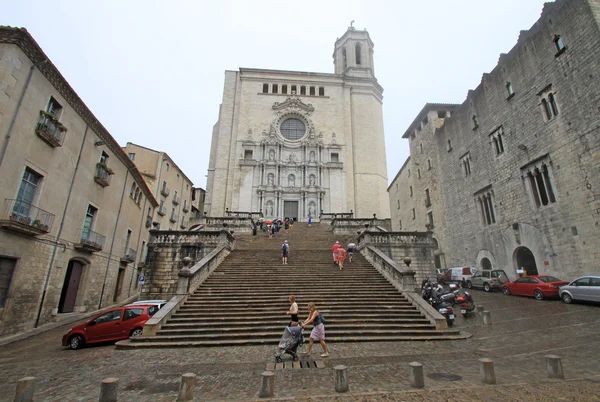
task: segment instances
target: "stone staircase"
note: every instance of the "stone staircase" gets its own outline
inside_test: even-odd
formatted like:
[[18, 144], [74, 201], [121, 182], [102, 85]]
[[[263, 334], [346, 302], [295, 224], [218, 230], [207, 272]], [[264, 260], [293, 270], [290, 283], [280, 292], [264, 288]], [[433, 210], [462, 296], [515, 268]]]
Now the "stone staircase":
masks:
[[[164, 324], [155, 337], [138, 337], [125, 342], [128, 348], [151, 347], [225, 346], [229, 345], [276, 344], [290, 318], [284, 313], [289, 309], [288, 295], [295, 294], [299, 309], [300, 321], [307, 317], [307, 304], [314, 301], [326, 320], [326, 338], [331, 342], [429, 340], [464, 339], [459, 330], [438, 331], [408, 300], [380, 275], [360, 253], [355, 253], [353, 263], [346, 263], [342, 272], [332, 263], [331, 246], [336, 240], [345, 245], [353, 238], [334, 235], [329, 225], [314, 224], [311, 229], [304, 223], [296, 223], [288, 235], [283, 231], [276, 237], [269, 239], [261, 231], [258, 236], [238, 235], [236, 241], [236, 248], [168, 321]], [[289, 265], [282, 265], [280, 258], [280, 246], [286, 238], [290, 245]], [[307, 328], [305, 336], [311, 332]]]

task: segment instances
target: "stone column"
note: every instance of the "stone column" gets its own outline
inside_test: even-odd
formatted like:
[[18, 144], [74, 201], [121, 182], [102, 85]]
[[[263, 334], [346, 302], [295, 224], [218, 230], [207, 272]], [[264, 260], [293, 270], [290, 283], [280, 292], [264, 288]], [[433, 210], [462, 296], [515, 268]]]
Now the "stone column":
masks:
[[423, 365], [418, 362], [413, 362], [409, 363], [410, 369], [409, 374], [409, 378], [411, 387], [416, 388], [424, 388], [424, 378]]
[[196, 379], [196, 375], [192, 373], [186, 373], [181, 376], [179, 391], [177, 401], [192, 401], [194, 398], [194, 391]]
[[480, 366], [480, 377], [482, 382], [489, 384], [496, 384], [496, 380], [494, 367], [492, 359], [487, 358], [479, 358]]
[[343, 393], [349, 391], [349, 385], [347, 371], [347, 367], [344, 365], [338, 365], [334, 367], [335, 377], [335, 388], [336, 392]]
[[274, 382], [275, 374], [271, 371], [264, 371], [261, 375], [261, 386], [259, 392], [259, 397], [263, 398], [268, 397], [273, 397], [274, 393]]
[[102, 380], [100, 393], [99, 402], [118, 402], [118, 385], [119, 379], [112, 377]]
[[547, 369], [547, 374], [548, 378], [555, 378], [564, 379], [564, 374], [562, 366], [561, 358], [556, 355], [546, 355]]

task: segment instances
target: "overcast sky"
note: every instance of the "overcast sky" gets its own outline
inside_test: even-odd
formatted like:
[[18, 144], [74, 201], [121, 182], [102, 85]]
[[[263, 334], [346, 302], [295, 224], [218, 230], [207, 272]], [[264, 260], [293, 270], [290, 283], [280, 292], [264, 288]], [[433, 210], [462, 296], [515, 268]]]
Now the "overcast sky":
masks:
[[357, 29], [367, 29], [375, 45], [375, 75], [384, 89], [384, 117], [389, 181], [394, 177], [408, 155], [408, 143], [400, 137], [426, 102], [463, 103], [468, 90], [479, 85], [483, 73], [493, 70], [500, 53], [508, 52], [516, 43], [520, 30], [527, 30], [539, 17], [545, 0], [422, 0], [418, 1], [398, 0], [306, 0], [301, 2], [274, 0], [237, 1], [167, 0], [56, 0], [52, 2], [33, 0], [0, 0], [0, 24], [27, 28], [46, 53], [94, 113], [121, 145], [129, 141], [167, 152], [197, 186], [205, 188], [212, 128], [217, 119], [225, 70], [247, 67], [333, 73], [333, 44], [346, 30], [352, 19]]

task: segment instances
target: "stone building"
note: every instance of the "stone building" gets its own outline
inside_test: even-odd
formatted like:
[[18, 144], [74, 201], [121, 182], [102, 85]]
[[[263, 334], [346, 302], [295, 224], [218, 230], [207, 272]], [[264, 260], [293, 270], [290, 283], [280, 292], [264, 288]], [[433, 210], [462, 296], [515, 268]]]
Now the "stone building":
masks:
[[158, 204], [133, 163], [110, 134], [95, 117], [25, 29], [0, 27], [0, 132], [2, 136], [0, 152], [0, 198], [3, 205], [0, 217], [0, 335], [23, 331], [51, 321], [57, 314], [92, 311], [135, 296], [139, 266], [149, 235], [152, 214]]
[[[448, 266], [472, 265], [482, 269], [500, 268], [514, 278], [517, 267], [524, 267], [528, 274], [550, 274], [566, 279], [599, 270], [600, 244], [600, 204], [597, 187], [600, 182], [600, 76], [597, 69], [600, 64], [600, 3], [589, 0], [561, 0], [545, 4], [541, 17], [529, 30], [521, 32], [518, 42], [508, 54], [502, 54], [494, 71], [483, 75], [482, 82], [434, 133], [435, 144], [427, 158], [437, 161], [440, 191], [443, 196], [445, 230], [442, 248], [449, 251], [445, 258]], [[414, 142], [421, 141], [417, 134], [411, 142], [411, 163], [416, 156]], [[400, 205], [407, 211], [421, 200]], [[419, 180], [412, 174], [413, 184]], [[437, 216], [433, 231], [437, 230]]]
[[123, 149], [134, 163], [141, 173], [148, 186], [151, 190], [159, 205], [153, 218], [153, 228], [164, 230], [184, 230], [188, 228], [189, 215], [192, 204], [192, 181], [188, 178], [167, 153], [155, 150], [129, 142]]
[[205, 210], [204, 206], [206, 195], [206, 191], [203, 189], [195, 186], [192, 190], [192, 217], [196, 218], [204, 215]]
[[266, 217], [285, 216], [305, 220], [308, 213], [318, 217], [319, 212], [353, 212], [356, 217], [371, 217], [374, 213], [383, 218], [389, 217], [389, 205], [385, 191], [387, 187], [386, 159], [382, 112], [382, 88], [375, 79], [373, 52], [374, 45], [367, 32], [350, 27], [335, 43], [333, 56], [335, 69], [333, 73], [321, 73], [242, 68], [238, 71], [226, 71], [223, 96], [218, 120], [213, 129], [205, 208], [210, 216], [223, 216], [225, 211], [262, 212]]
[[403, 137], [409, 140], [410, 156], [403, 165], [388, 188], [392, 221], [392, 230], [397, 231], [434, 231], [435, 254], [435, 267], [440, 268], [446, 267], [447, 250], [444, 248], [446, 232], [444, 200], [442, 194], [440, 184], [440, 174], [437, 156], [437, 146], [435, 131], [442, 126], [446, 118], [450, 117], [452, 112], [458, 105], [428, 103], [420, 112], [406, 131]]

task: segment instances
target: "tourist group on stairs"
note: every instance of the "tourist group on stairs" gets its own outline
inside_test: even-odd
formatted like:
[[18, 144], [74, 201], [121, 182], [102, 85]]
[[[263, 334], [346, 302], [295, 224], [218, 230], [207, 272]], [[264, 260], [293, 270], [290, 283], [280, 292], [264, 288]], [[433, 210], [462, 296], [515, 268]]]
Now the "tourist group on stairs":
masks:
[[352, 242], [348, 244], [347, 248], [342, 247], [338, 240], [336, 241], [332, 248], [334, 264], [338, 266], [341, 271], [343, 268], [343, 264], [347, 256], [351, 264], [354, 250], [356, 248], [356, 244]]

